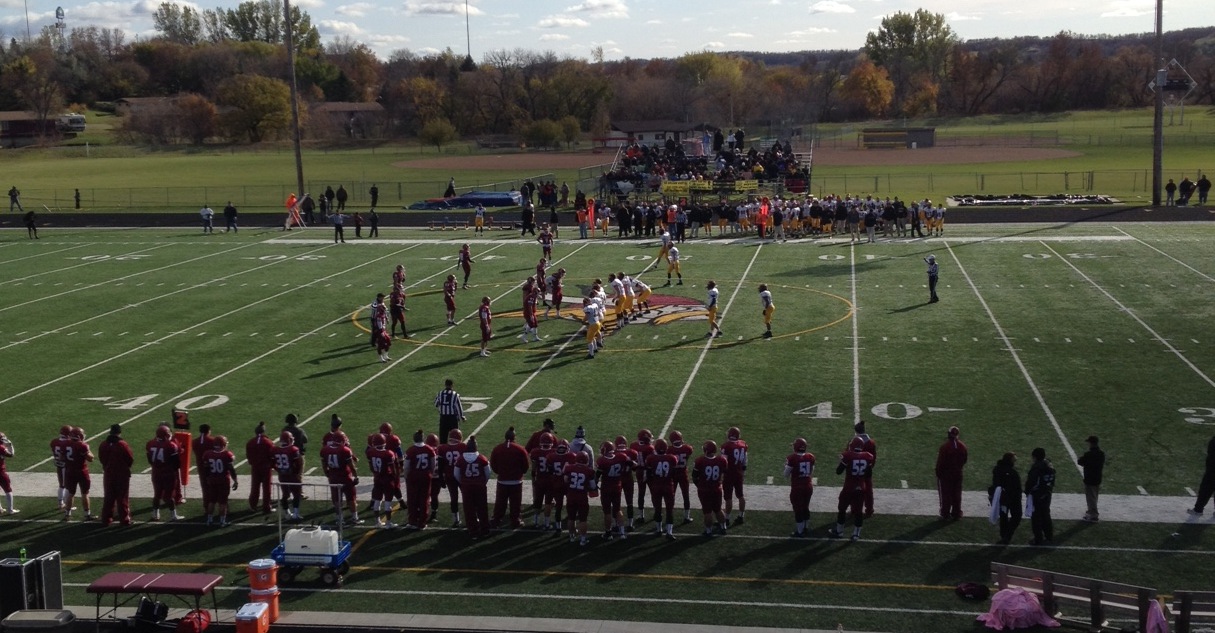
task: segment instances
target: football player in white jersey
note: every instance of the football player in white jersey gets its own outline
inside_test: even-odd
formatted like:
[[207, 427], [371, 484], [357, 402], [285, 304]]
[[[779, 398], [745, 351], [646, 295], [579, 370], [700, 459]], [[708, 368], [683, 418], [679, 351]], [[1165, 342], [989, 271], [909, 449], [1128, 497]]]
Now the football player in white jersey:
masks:
[[710, 280], [706, 285], [707, 293], [706, 308], [708, 312], [709, 325], [710, 329], [705, 338], [721, 337], [722, 333], [717, 321], [719, 292], [714, 281]]
[[772, 333], [771, 328], [772, 316], [775, 309], [771, 293], [766, 284], [759, 284], [759, 293], [764, 321], [766, 330], [762, 338], [772, 338]]

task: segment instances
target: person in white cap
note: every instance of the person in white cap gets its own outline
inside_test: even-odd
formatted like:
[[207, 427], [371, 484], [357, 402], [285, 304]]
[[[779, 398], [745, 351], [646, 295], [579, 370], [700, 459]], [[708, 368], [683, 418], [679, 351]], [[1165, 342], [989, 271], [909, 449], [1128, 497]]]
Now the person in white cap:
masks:
[[939, 302], [939, 298], [936, 292], [937, 282], [938, 284], [939, 267], [936, 261], [935, 256], [930, 254], [924, 260], [927, 264], [927, 271], [930, 294], [929, 303]]

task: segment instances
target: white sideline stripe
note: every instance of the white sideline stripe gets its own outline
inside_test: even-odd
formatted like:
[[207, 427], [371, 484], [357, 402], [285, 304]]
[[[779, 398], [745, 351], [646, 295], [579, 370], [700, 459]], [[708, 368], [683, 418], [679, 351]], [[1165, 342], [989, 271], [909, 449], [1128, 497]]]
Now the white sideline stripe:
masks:
[[[394, 360], [383, 368], [304, 420], [299, 421], [298, 426], [302, 426], [322, 415], [325, 411], [330, 410], [402, 362], [431, 344], [458, 326], [452, 324], [433, 336], [403, 356]], [[509, 286], [507, 290], [493, 300], [498, 300], [513, 292], [522, 286], [523, 282], [519, 282]], [[550, 263], [550, 266], [562, 262], [581, 250], [587, 245], [583, 245], [569, 254], [554, 262]], [[478, 315], [476, 310], [456, 323], [461, 323]]]
[[[413, 288], [439, 275], [441, 275], [457, 267], [459, 265], [457, 264], [450, 267], [446, 267], [424, 278], [420, 279], [405, 287], [405, 289]], [[283, 345], [288, 345], [308, 336], [311, 336], [330, 324], [327, 324], [310, 332], [302, 334], [298, 337]], [[247, 463], [247, 459], [242, 459], [233, 466], [237, 468], [241, 467]], [[494, 245], [494, 247], [486, 250], [485, 253], [491, 252], [498, 247]], [[398, 253], [413, 249], [412, 245], [411, 247], [396, 252]], [[345, 319], [350, 315], [346, 315], [338, 318], [339, 321]], [[300, 423], [301, 426], [308, 421], [306, 420]], [[379, 261], [386, 258], [380, 258], [373, 261]], [[335, 336], [337, 333], [332, 333], [329, 337]], [[310, 420], [317, 416], [313, 416]], [[337, 323], [335, 321], [330, 323]], [[323, 280], [317, 280], [322, 282]], [[361, 336], [360, 334], [355, 336]], [[391, 255], [387, 257], [393, 256]]]
[[[52, 270], [43, 271], [26, 276], [0, 281], [0, 285], [18, 282], [22, 282], [40, 276], [62, 272], [110, 260], [109, 258], [85, 261], [81, 263]], [[139, 254], [168, 247], [168, 243], [122, 254], [115, 257], [122, 257]]]
[[1118, 307], [1120, 311], [1128, 315], [1143, 327], [1155, 340], [1163, 345], [1211, 387], [1215, 388], [1215, 382], [1192, 362], [1178, 349], [1150, 326], [1133, 311], [1122, 303], [1103, 287], [1098, 284], [1066, 258], [1062, 258], [1054, 249], [1044, 243], [1043, 246], [1052, 252], [1056, 257], [1061, 259], [1086, 281], [1103, 294]]
[[[259, 270], [284, 262], [293, 261], [293, 257], [275, 261], [242, 271], [167, 293], [92, 316], [83, 320], [32, 336], [0, 347], [0, 351], [16, 345], [23, 344], [48, 335], [54, 334], [66, 329], [78, 326], [96, 319], [115, 314], [124, 310], [137, 307], [181, 293], [197, 289], [208, 285], [216, 281], [227, 279]], [[328, 247], [310, 250], [306, 255], [318, 252]]]
[[[834, 611], [900, 613], [924, 615], [943, 615], [975, 617], [980, 611], [961, 611], [930, 609], [912, 609], [904, 608], [798, 603], [708, 600], [677, 598], [659, 598], [634, 596], [570, 595], [543, 593], [467, 592], [374, 589], [352, 589], [344, 586], [339, 590], [280, 587], [280, 591], [287, 593], [332, 593], [397, 596], [500, 598], [527, 600], [546, 598], [561, 600], [589, 602], [618, 602], [628, 604], [642, 603], [683, 605], [720, 605], [744, 607], [759, 607]], [[229, 591], [249, 591], [248, 586], [217, 586], [216, 590]], [[63, 583], [63, 587], [80, 588], [88, 587], [87, 583]], [[643, 623], [636, 623], [639, 629], [650, 627]], [[610, 621], [588, 621], [606, 623]], [[627, 625], [633, 622], [624, 621]]]
[[[290, 341], [277, 345], [272, 349], [265, 352], [193, 387], [119, 423], [122, 427], [155, 411], [162, 410], [195, 391], [223, 378], [264, 358], [280, 351], [305, 338], [308, 334], [304, 334]], [[358, 269], [394, 256], [410, 249], [406, 248], [352, 267], [329, 276], [310, 282], [305, 286]], [[312, 332], [316, 332], [333, 325], [344, 322], [348, 318], [349, 314], [343, 314], [336, 318], [315, 328]], [[52, 460], [46, 458], [26, 468], [23, 472], [28, 472]], [[88, 438], [88, 442], [108, 434], [108, 431]], [[288, 293], [292, 291], [285, 291], [276, 296]], [[264, 301], [274, 297], [267, 297]]]
[[1214, 278], [1200, 271], [1162, 250], [1146, 242], [1141, 239], [1131, 235], [1119, 227], [1113, 226], [1114, 229], [1130, 238], [1178, 264], [1200, 276], [1207, 281], [1215, 282]]
[[[666, 437], [670, 428], [682, 405], [698, 372], [714, 342], [714, 338], [709, 338], [706, 342], [684, 385], [679, 394], [670, 414], [658, 436], [659, 438]], [[722, 310], [718, 320], [719, 325], [724, 321], [725, 317], [746, 280], [749, 273], [762, 249], [764, 244], [760, 243], [738, 282], [729, 300]]]
[[[859, 345], [859, 313], [858, 308], [855, 245], [850, 245], [850, 279], [852, 307], [852, 357], [853, 383], [854, 425], [861, 422], [860, 384]], [[911, 339], [915, 342], [915, 336]]]
[[[1050, 422], [1056, 433], [1069, 455], [1071, 462], [1082, 475], [1083, 469], [1077, 464], [1078, 456], [1066, 437], [1053, 412], [1048, 405], [1012, 343], [984, 298], [976, 286], [949, 243], [945, 241], [944, 246], [948, 251], [995, 327], [1001, 340], [1022, 374], [1039, 405]], [[1058, 253], [1054, 255], [1059, 258]]]
[[161, 267], [137, 272], [121, 277], [87, 285], [78, 284], [71, 290], [31, 300], [11, 306], [0, 308], [1, 312], [38, 302], [59, 297], [79, 291], [93, 288], [107, 284], [166, 269], [225, 254], [253, 246], [259, 243], [252, 243], [233, 248], [166, 265]]
[[[21, 257], [9, 260], [0, 261], [0, 264], [6, 264], [25, 260], [62, 252], [73, 250], [87, 246], [93, 245], [96, 243], [85, 243], [79, 245], [43, 253]], [[7, 245], [11, 246], [12, 244]]]
[[[0, 405], [17, 399], [22, 396], [27, 395], [44, 388], [80, 374], [117, 360], [122, 357], [127, 356], [141, 350], [145, 350], [148, 346], [157, 345], [180, 334], [184, 334], [193, 329], [202, 327], [206, 324], [221, 320], [221, 319], [249, 309], [254, 306], [263, 304], [273, 299], [277, 299], [285, 294], [293, 293], [297, 290], [309, 287], [321, 279], [313, 279], [313, 281], [289, 289], [277, 294], [273, 294], [257, 300], [250, 304], [246, 304], [233, 310], [229, 310], [221, 315], [214, 316], [205, 321], [200, 321], [189, 327], [180, 329], [175, 332], [171, 332], [155, 340], [147, 341], [138, 347], [134, 347], [118, 354], [93, 363], [86, 367], [82, 367], [76, 371], [64, 375], [28, 389], [0, 400]], [[330, 276], [330, 278], [341, 274], [340, 272]], [[98, 438], [103, 434], [97, 434]]]

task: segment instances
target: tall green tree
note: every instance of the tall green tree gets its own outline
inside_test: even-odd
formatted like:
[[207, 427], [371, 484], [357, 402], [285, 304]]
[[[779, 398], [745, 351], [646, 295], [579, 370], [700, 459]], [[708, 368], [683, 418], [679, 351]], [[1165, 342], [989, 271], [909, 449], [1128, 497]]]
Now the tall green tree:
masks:
[[925, 82], [939, 85], [946, 77], [951, 50], [961, 41], [947, 22], [944, 15], [930, 12], [924, 9], [917, 9], [914, 14], [900, 12], [884, 17], [878, 29], [867, 35], [863, 51], [873, 63], [885, 69], [894, 85], [894, 104], [902, 104], [914, 90], [922, 90]]
[[175, 43], [187, 45], [193, 45], [199, 43], [202, 38], [202, 21], [200, 13], [191, 7], [169, 2], [162, 2], [158, 7], [153, 15], [154, 28], [160, 33], [162, 38]]
[[[227, 10], [224, 15], [224, 26], [232, 38], [242, 41], [259, 41], [278, 44], [285, 41], [286, 26], [281, 4], [270, 0], [247, 0], [233, 9]], [[296, 5], [292, 5], [290, 17], [291, 29], [295, 46], [301, 51], [311, 51], [320, 49], [320, 36], [316, 28], [312, 25], [310, 16]]]
[[35, 117], [42, 126], [63, 107], [62, 81], [55, 75], [58, 67], [54, 51], [48, 46], [41, 45], [26, 49], [23, 54], [4, 65], [0, 72], [0, 87], [16, 95], [24, 107], [34, 113]]
[[217, 104], [226, 108], [221, 118], [221, 124], [230, 138], [246, 137], [251, 142], [255, 143], [284, 134], [289, 129], [291, 120], [289, 87], [281, 80], [255, 75], [241, 74], [225, 80], [217, 89]]

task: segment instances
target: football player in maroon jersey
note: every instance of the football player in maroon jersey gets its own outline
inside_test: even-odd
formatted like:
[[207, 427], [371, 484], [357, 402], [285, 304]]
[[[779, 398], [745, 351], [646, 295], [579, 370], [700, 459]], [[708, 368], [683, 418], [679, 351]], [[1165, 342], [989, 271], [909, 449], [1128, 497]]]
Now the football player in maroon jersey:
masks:
[[[628, 447], [633, 451], [636, 465], [635, 472], [637, 487], [637, 517], [643, 524], [645, 521], [645, 498], [648, 491], [646, 467], [646, 461], [653, 452], [652, 440], [653, 434], [647, 429], [641, 429], [637, 435], [637, 440]], [[659, 521], [659, 517], [656, 512], [654, 521]], [[630, 517], [630, 527], [634, 527], [634, 523]]]
[[539, 296], [545, 307], [550, 306], [545, 296], [547, 288], [546, 282], [547, 278], [548, 258], [550, 253], [537, 262], [535, 278]]
[[548, 460], [548, 455], [553, 449], [555, 436], [547, 430], [552, 428], [552, 418], [545, 420], [545, 429], [535, 434], [529, 440], [528, 445], [532, 445], [532, 439], [536, 439], [535, 446], [528, 451], [531, 464], [530, 474], [532, 479], [534, 527], [547, 530], [549, 526], [551, 503], [546, 503], [553, 497], [550, 490], [551, 478], [551, 471]]
[[446, 321], [448, 325], [456, 325], [455, 316], [456, 311], [455, 296], [457, 288], [457, 282], [454, 274], [449, 274], [443, 285], [443, 293], [446, 310]]
[[870, 473], [875, 460], [873, 454], [865, 450], [864, 440], [855, 436], [841, 457], [836, 469], [837, 474], [845, 473], [845, 480], [840, 492], [836, 525], [827, 532], [831, 538], [842, 538], [846, 516], [850, 510], [854, 520], [854, 528], [851, 540], [856, 542], [860, 538], [864, 517], [863, 508], [868, 489], [871, 485]]
[[601, 502], [604, 518], [604, 539], [610, 539], [617, 535], [620, 539], [626, 539], [624, 515], [621, 509], [621, 497], [623, 489], [623, 478], [628, 476], [632, 465], [627, 454], [617, 453], [613, 442], [606, 441], [601, 444], [601, 454], [596, 463], [596, 477], [601, 495]]
[[561, 534], [562, 518], [562, 512], [565, 507], [566, 491], [564, 476], [565, 468], [574, 463], [576, 457], [570, 449], [570, 444], [567, 440], [559, 439], [546, 459], [550, 470], [550, 479], [547, 487], [551, 497], [546, 501], [546, 513], [548, 508], [553, 507], [553, 524], [554, 534]]
[[116, 517], [123, 525], [131, 525], [129, 494], [131, 468], [133, 464], [133, 454], [130, 447], [121, 437], [122, 426], [115, 424], [110, 427], [110, 434], [99, 446], [99, 460], [103, 469], [103, 487], [104, 493], [101, 519], [103, 526], [110, 526]]
[[400, 498], [400, 481], [397, 466], [398, 462], [396, 454], [386, 448], [387, 440], [383, 433], [374, 433], [369, 438], [369, 445], [366, 455], [373, 480], [371, 495], [372, 503], [372, 510], [376, 527], [391, 528], [395, 527], [391, 519], [392, 504], [393, 498]]
[[67, 493], [65, 501], [64, 520], [70, 520], [75, 493], [79, 490], [81, 498], [85, 521], [92, 519], [89, 495], [91, 485], [91, 478], [88, 468], [88, 463], [93, 462], [94, 456], [85, 440], [85, 434], [83, 429], [79, 427], [72, 427], [71, 440], [64, 453], [64, 483]]
[[423, 430], [417, 429], [413, 436], [413, 445], [405, 451], [404, 468], [406, 491], [405, 497], [408, 509], [408, 521], [405, 527], [409, 529], [423, 529], [429, 518], [430, 490], [437, 462], [437, 453], [434, 448], [425, 443]]
[[689, 488], [688, 463], [694, 451], [690, 445], [684, 443], [681, 431], [672, 431], [669, 435], [669, 444], [668, 453], [675, 456], [677, 460], [673, 472], [672, 481], [682, 494], [684, 513], [684, 523], [692, 522], [691, 514]]
[[646, 460], [647, 481], [651, 494], [651, 500], [657, 515], [661, 517], [665, 506], [665, 532], [663, 523], [659, 522], [657, 533], [664, 534], [670, 540], [674, 540], [673, 527], [673, 514], [674, 492], [673, 472], [678, 459], [673, 455], [668, 453], [668, 445], [666, 440], [659, 438], [653, 442], [654, 453], [648, 456]]
[[356, 489], [358, 478], [355, 466], [357, 460], [349, 446], [348, 440], [344, 432], [338, 430], [330, 433], [324, 447], [319, 451], [323, 469], [331, 486], [331, 498], [335, 509], [341, 517], [341, 503], [344, 498], [351, 513], [350, 518], [345, 521], [347, 525], [358, 525], [362, 523], [358, 515]]
[[437, 522], [437, 511], [441, 491], [446, 488], [443, 469], [441, 468], [438, 454], [441, 447], [440, 446], [438, 434], [434, 433], [429, 433], [424, 440], [425, 444], [433, 449], [435, 453], [435, 468], [430, 487], [429, 516], [425, 518], [427, 524]]
[[488, 343], [492, 337], [492, 313], [490, 305], [491, 301], [490, 297], [484, 296], [481, 301], [481, 304], [478, 310], [478, 315], [481, 334], [480, 355], [486, 357], [491, 354], [487, 348]]
[[443, 471], [443, 477], [450, 495], [450, 509], [453, 519], [452, 528], [460, 527], [460, 484], [454, 473], [460, 458], [466, 449], [460, 429], [453, 429], [449, 432], [447, 442], [438, 451], [439, 466]]
[[709, 440], [702, 445], [703, 455], [694, 462], [692, 477], [697, 489], [698, 497], [702, 507], [705, 536], [712, 536], [714, 521], [720, 534], [726, 534], [728, 523], [722, 509], [723, 497], [722, 481], [728, 465], [726, 458], [719, 454], [716, 442]]
[[543, 259], [551, 259], [552, 255], [552, 248], [554, 239], [554, 235], [549, 230], [548, 224], [544, 224], [536, 241], [541, 244]]
[[403, 264], [397, 264], [392, 275], [392, 285], [404, 285], [406, 278], [406, 272]]
[[806, 439], [798, 437], [792, 444], [792, 453], [787, 456], [783, 474], [790, 482], [790, 502], [794, 513], [795, 531], [791, 534], [795, 538], [802, 538], [809, 535], [810, 503], [813, 492], [813, 477], [815, 462], [815, 456], [808, 452]]
[[735, 524], [742, 524], [745, 520], [746, 503], [744, 493], [744, 479], [747, 466], [748, 445], [741, 438], [741, 430], [737, 427], [731, 427], [727, 433], [727, 441], [721, 446], [721, 451], [728, 461], [728, 467], [723, 481], [724, 489], [724, 510], [728, 520], [732, 511], [733, 497], [738, 496], [738, 515], [733, 520]]
[[50, 444], [50, 448], [54, 465], [56, 469], [57, 479], [59, 486], [58, 491], [59, 511], [65, 510], [66, 489], [64, 485], [64, 472], [65, 462], [64, 455], [66, 451], [66, 447], [72, 442], [71, 437], [72, 427], [69, 425], [63, 425], [60, 429], [57, 437], [51, 440]]
[[[862, 443], [863, 450], [873, 455], [874, 463], [871, 467], [867, 476], [871, 481], [872, 477], [872, 470], [875, 465], [877, 453], [876, 445], [874, 441], [865, 429], [865, 423], [863, 420], [857, 422], [854, 426], [855, 438], [860, 439]], [[874, 507], [873, 488], [870, 480], [870, 484], [866, 488], [864, 506], [865, 518], [873, 516], [874, 512]]]
[[524, 447], [515, 442], [516, 434], [512, 425], [505, 434], [504, 442], [494, 447], [489, 458], [489, 462], [493, 472], [497, 474], [496, 495], [493, 514], [490, 525], [495, 528], [501, 525], [509, 507], [510, 524], [512, 528], [522, 527], [521, 512], [523, 478], [529, 469], [530, 457]]
[[0, 507], [0, 512], [7, 514], [16, 514], [20, 512], [14, 505], [13, 496], [13, 491], [10, 478], [7, 472], [6, 464], [6, 460], [15, 456], [14, 448], [10, 439], [2, 432], [0, 432], [0, 489], [5, 493], [5, 503], [3, 507]]
[[389, 309], [391, 318], [390, 331], [390, 337], [395, 335], [395, 331], [398, 323], [400, 324], [403, 338], [410, 339], [405, 322], [405, 293], [403, 287], [399, 284], [394, 284], [389, 296]]
[[272, 452], [274, 445], [273, 441], [267, 436], [264, 422], [259, 422], [255, 428], [255, 434], [246, 444], [245, 448], [247, 461], [250, 467], [250, 491], [248, 501], [251, 510], [256, 511], [260, 503], [264, 514], [270, 514], [272, 510], [271, 488], [273, 467]]
[[492, 473], [488, 460], [477, 451], [476, 435], [470, 436], [455, 466], [454, 475], [464, 497], [466, 521], [471, 539], [476, 540], [489, 535], [487, 488], [489, 478]]
[[155, 438], [145, 443], [148, 462], [151, 468], [151, 481], [153, 490], [152, 511], [151, 521], [160, 521], [160, 508], [162, 503], [170, 510], [172, 520], [176, 521], [180, 518], [176, 511], [174, 493], [176, 484], [179, 480], [180, 458], [180, 448], [173, 439], [170, 427], [166, 423], [157, 426]]
[[458, 256], [458, 264], [463, 271], [463, 288], [468, 289], [468, 283], [471, 272], [471, 266], [474, 262], [471, 255], [469, 244], [465, 243], [462, 246]]
[[[202, 424], [199, 428], [199, 436], [193, 439], [191, 446], [191, 450], [194, 460], [201, 496], [202, 503], [205, 509], [209, 502], [209, 492], [210, 488], [207, 483], [208, 470], [204, 461], [205, 454], [211, 450], [213, 445], [213, 437], [210, 432], [211, 428], [209, 424]], [[182, 492], [179, 488], [176, 494], [180, 495]], [[179, 504], [182, 498], [178, 496]]]
[[581, 546], [588, 545], [587, 532], [587, 519], [589, 512], [589, 498], [597, 493], [594, 471], [589, 464], [590, 458], [587, 453], [579, 451], [574, 453], [575, 461], [564, 468], [563, 474], [568, 508], [569, 538], [571, 542], [578, 540]]
[[633, 527], [634, 513], [634, 474], [638, 467], [638, 455], [629, 445], [627, 438], [622, 435], [615, 437], [615, 451], [626, 456], [627, 460], [625, 472], [621, 479], [622, 487], [622, 494], [626, 509], [626, 531], [631, 531]]
[[299, 512], [299, 508], [302, 497], [302, 475], [304, 463], [304, 457], [299, 447], [295, 445], [295, 437], [289, 430], [283, 430], [280, 435], [280, 440], [271, 452], [274, 468], [277, 474], [279, 483], [281, 506], [288, 519], [298, 521], [302, 518]]
[[205, 506], [207, 526], [213, 525], [213, 514], [218, 510], [220, 527], [227, 527], [229, 492], [238, 488], [238, 482], [234, 464], [234, 455], [228, 448], [228, 441], [225, 436], [217, 435], [212, 440], [212, 447], [203, 455], [202, 462], [207, 472], [205, 484], [209, 489]]
[[529, 333], [533, 335], [535, 341], [541, 341], [538, 333], [537, 304], [540, 292], [535, 282], [534, 278], [530, 277], [524, 283], [522, 290], [522, 311], [524, 324], [522, 333], [520, 337], [523, 342], [527, 342]]

